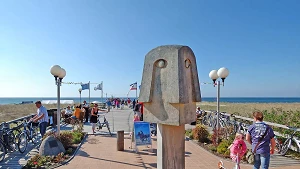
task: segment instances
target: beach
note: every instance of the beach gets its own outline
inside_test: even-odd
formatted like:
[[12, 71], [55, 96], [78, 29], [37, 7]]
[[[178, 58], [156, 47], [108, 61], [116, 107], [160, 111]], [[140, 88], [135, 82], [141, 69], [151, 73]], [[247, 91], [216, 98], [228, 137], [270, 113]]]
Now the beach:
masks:
[[[279, 113], [283, 111], [300, 111], [300, 103], [233, 103], [221, 102], [220, 105], [220, 111], [223, 112], [232, 113], [240, 115], [246, 117], [252, 117], [252, 112], [256, 110], [263, 111], [268, 110], [266, 111], [270, 111], [274, 110]], [[8, 105], [0, 105], [0, 122], [9, 121], [17, 118], [36, 113], [36, 109], [35, 104], [20, 104], [16, 105], [14, 104], [10, 104]], [[208, 110], [215, 111], [217, 103], [215, 102], [201, 102], [196, 104], [203, 110]], [[56, 104], [45, 104], [44, 106], [48, 109], [54, 108], [58, 108]], [[61, 105], [61, 107], [65, 107], [68, 105]]]

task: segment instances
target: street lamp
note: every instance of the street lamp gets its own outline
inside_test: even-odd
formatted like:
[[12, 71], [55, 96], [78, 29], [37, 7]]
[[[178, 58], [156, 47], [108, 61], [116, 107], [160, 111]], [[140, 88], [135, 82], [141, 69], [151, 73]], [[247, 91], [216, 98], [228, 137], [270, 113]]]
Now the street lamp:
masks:
[[78, 89], [80, 96], [80, 109], [81, 107], [81, 96], [82, 88], [80, 88]]
[[[222, 84], [224, 87], [224, 82], [226, 78], [229, 74], [229, 70], [227, 68], [223, 67], [221, 68], [217, 71], [218, 70], [213, 70], [209, 73], [209, 77], [213, 80], [214, 88], [216, 84], [216, 80], [219, 78], [223, 79], [222, 80]], [[216, 125], [217, 129], [217, 139], [218, 141], [219, 124], [219, 120], [220, 104], [220, 83], [221, 85], [220, 81], [217, 81], [217, 127]]]
[[57, 85], [57, 134], [61, 133], [60, 132], [60, 114], [61, 116], [60, 109], [60, 88], [62, 80], [66, 75], [66, 71], [58, 65], [55, 65], [50, 68], [50, 73], [54, 76], [55, 80], [55, 84]]

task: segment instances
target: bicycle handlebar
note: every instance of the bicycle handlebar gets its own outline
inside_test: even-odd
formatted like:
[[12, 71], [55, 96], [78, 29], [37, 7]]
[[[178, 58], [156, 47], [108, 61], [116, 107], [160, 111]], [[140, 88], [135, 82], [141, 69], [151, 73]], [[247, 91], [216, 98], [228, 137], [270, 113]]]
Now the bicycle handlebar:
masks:
[[289, 129], [290, 130], [296, 131], [300, 128], [296, 127], [292, 127], [287, 125], [287, 126]]

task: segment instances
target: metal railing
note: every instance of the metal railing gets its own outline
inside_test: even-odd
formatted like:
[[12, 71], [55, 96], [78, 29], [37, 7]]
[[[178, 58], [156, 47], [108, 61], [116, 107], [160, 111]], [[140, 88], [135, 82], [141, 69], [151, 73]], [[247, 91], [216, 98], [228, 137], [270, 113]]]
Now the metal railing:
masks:
[[10, 125], [5, 127], [10, 127], [11, 124], [13, 124], [17, 123], [26, 119], [27, 120], [28, 120], [35, 114], [31, 114], [31, 115], [24, 116], [16, 119], [5, 122], [3, 122], [0, 124], [0, 128], [4, 127], [4, 125]]

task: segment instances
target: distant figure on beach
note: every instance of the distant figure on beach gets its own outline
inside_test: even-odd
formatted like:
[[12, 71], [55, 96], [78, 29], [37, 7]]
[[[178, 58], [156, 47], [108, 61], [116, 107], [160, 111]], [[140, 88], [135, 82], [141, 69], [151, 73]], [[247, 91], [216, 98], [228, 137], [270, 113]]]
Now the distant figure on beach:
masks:
[[135, 98], [132, 103], [132, 107], [134, 110], [136, 103]]
[[107, 105], [107, 109], [109, 113], [112, 105], [112, 104], [110, 99], [107, 99], [106, 103]]
[[46, 132], [46, 130], [49, 120], [47, 109], [43, 106], [42, 107], [41, 101], [36, 101], [35, 104], [37, 108], [37, 115], [35, 115], [32, 119], [31, 117], [30, 121], [35, 122], [39, 121], [39, 125], [41, 136], [43, 137]]
[[141, 117], [140, 115], [140, 121], [143, 121], [143, 102], [139, 102], [139, 106], [140, 104], [139, 109]]
[[129, 97], [127, 100], [127, 104], [129, 108], [130, 106], [131, 101]]
[[84, 99], [83, 103], [83, 107], [85, 110], [85, 123], [88, 123], [89, 115], [89, 106]]
[[141, 117], [140, 106], [141, 106], [138, 101], [138, 99], [133, 110], [135, 115], [136, 113], [139, 117], [140, 119]]

